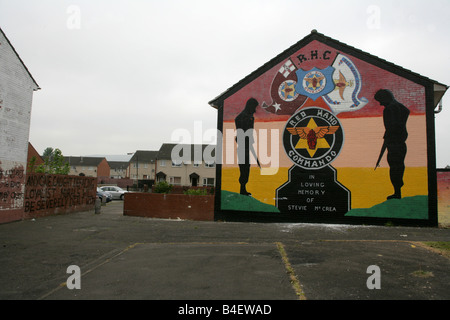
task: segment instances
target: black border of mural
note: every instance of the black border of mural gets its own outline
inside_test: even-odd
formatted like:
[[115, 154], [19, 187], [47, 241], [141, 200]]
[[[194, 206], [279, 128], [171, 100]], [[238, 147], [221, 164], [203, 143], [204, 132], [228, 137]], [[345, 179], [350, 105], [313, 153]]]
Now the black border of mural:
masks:
[[216, 106], [218, 113], [217, 129], [223, 133], [223, 109], [224, 101], [248, 84], [311, 42], [316, 40], [335, 49], [340, 52], [347, 54], [364, 61], [377, 67], [421, 85], [425, 88], [426, 108], [427, 155], [428, 165], [427, 169], [428, 179], [428, 219], [410, 219], [363, 217], [343, 217], [331, 218], [325, 221], [322, 217], [316, 219], [309, 217], [293, 216], [288, 214], [247, 211], [221, 210], [222, 162], [222, 141], [218, 141], [217, 146], [216, 188], [214, 220], [219, 221], [250, 222], [288, 222], [321, 223], [361, 224], [380, 225], [391, 224], [409, 226], [427, 226], [434, 227], [438, 226], [437, 183], [434, 108], [434, 84], [438, 84], [447, 87], [447, 86], [430, 79], [375, 56], [326, 36], [313, 30], [310, 34], [244, 78], [208, 103], [212, 106]]

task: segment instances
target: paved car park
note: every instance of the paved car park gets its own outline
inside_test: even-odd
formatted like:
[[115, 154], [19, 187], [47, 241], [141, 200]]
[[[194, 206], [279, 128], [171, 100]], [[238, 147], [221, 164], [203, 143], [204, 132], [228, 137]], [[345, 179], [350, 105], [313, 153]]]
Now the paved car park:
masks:
[[377, 299], [410, 300], [450, 300], [450, 259], [424, 246], [424, 241], [450, 241], [450, 229], [430, 228], [271, 223], [205, 222], [181, 220], [170, 220], [123, 216], [123, 201], [114, 201], [102, 207], [100, 215], [90, 211], [17, 222], [0, 225], [0, 300], [57, 300], [91, 299], [144, 300], [344, 300], [373, 300]]

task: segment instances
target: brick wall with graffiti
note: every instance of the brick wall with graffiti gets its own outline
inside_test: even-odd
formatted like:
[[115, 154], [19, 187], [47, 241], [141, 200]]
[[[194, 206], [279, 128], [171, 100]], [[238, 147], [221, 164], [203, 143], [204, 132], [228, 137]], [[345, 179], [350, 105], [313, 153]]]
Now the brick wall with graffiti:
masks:
[[59, 175], [37, 174], [28, 174], [26, 178], [25, 192], [23, 196], [24, 206], [24, 218], [26, 219], [52, 215], [91, 210], [95, 207], [97, 181], [96, 178], [90, 177]]
[[0, 160], [0, 223], [22, 219], [23, 213], [23, 205], [25, 178], [25, 171], [22, 164], [6, 166], [5, 170]]
[[24, 174], [23, 168], [20, 167], [4, 171], [0, 169], [0, 208], [4, 208], [0, 212], [0, 223], [60, 214], [83, 211], [93, 210], [95, 205], [97, 181], [96, 178], [75, 176], [40, 174], [36, 173]]
[[404, 76], [394, 67], [369, 55], [357, 53], [351, 47], [346, 53], [344, 44], [339, 49], [315, 39], [288, 55], [259, 74], [226, 96], [221, 103], [222, 159], [219, 181], [220, 195], [219, 212], [232, 220], [234, 212], [240, 220], [248, 212], [264, 213], [263, 219], [280, 218], [332, 222], [396, 219], [411, 221], [430, 221], [429, 195], [434, 191], [429, 189], [428, 164], [434, 154], [428, 149], [430, 133], [427, 129], [427, 108], [426, 83]]
[[450, 227], [450, 169], [439, 169], [437, 173], [438, 197], [438, 208], [439, 224], [446, 227]]

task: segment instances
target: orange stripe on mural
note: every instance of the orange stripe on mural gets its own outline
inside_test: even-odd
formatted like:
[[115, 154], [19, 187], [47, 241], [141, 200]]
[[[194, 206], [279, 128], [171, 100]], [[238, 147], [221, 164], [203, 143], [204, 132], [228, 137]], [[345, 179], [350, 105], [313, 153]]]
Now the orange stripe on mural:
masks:
[[[340, 119], [344, 132], [344, 140], [343, 147], [339, 155], [332, 164], [333, 167], [337, 167], [374, 168], [383, 143], [384, 127], [382, 117], [372, 117], [368, 118], [360, 118]], [[263, 167], [292, 167], [292, 161], [287, 157], [281, 141], [286, 122], [255, 122], [255, 129], [257, 136], [255, 148], [257, 152]], [[425, 116], [410, 116], [408, 120], [407, 127], [409, 135], [406, 142], [408, 148], [405, 160], [405, 167], [427, 167], [427, 151], [425, 147], [427, 145]], [[223, 162], [224, 167], [237, 167], [236, 143], [233, 134], [235, 131], [235, 125], [231, 122], [225, 122], [223, 125]], [[385, 155], [380, 164], [380, 167], [388, 167]], [[278, 140], [271, 139], [278, 136]], [[264, 136], [260, 134], [264, 131]]]

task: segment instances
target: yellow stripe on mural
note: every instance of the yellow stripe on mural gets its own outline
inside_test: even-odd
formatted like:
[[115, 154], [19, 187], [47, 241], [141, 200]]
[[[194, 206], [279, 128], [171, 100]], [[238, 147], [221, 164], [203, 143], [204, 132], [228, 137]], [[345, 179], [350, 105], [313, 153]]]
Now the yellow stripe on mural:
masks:
[[[374, 168], [338, 168], [338, 181], [345, 186], [351, 191], [352, 201], [351, 208], [369, 208], [382, 202], [386, 201], [386, 197], [394, 193], [393, 187], [390, 181], [389, 174], [389, 168], [377, 168], [374, 172]], [[419, 195], [428, 195], [428, 187], [427, 168], [417, 167], [405, 168], [404, 179], [404, 185], [402, 189], [402, 197], [409, 197]]]
[[[351, 191], [351, 206], [353, 209], [360, 208], [370, 208], [385, 201], [387, 196], [393, 193], [393, 188], [390, 182], [389, 175], [389, 168], [378, 168], [374, 172], [374, 168], [336, 168], [337, 172], [337, 180], [348, 189]], [[272, 175], [262, 175], [261, 170], [257, 167], [252, 167], [250, 173], [249, 181], [247, 185], [247, 191], [251, 193], [254, 198], [266, 204], [275, 205], [276, 189], [288, 181], [288, 172], [289, 168], [279, 168], [276, 174]], [[402, 197], [409, 197], [419, 195], [428, 195], [428, 188], [427, 167], [413, 167], [406, 168], [404, 176], [404, 186], [402, 189]], [[240, 187], [238, 180], [239, 178], [239, 168], [234, 167], [222, 168], [222, 190], [239, 193]]]

